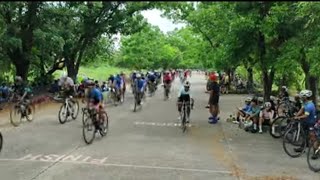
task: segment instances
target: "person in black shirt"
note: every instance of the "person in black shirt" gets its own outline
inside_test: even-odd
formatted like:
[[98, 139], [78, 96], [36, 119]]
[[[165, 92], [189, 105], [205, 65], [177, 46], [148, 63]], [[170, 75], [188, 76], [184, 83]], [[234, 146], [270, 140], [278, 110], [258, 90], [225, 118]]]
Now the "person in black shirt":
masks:
[[219, 118], [218, 119], [219, 109], [219, 104], [220, 88], [217, 82], [217, 76], [215, 74], [211, 74], [213, 75], [210, 75], [210, 80], [213, 82], [210, 85], [209, 90], [210, 88], [210, 95], [209, 102], [210, 108], [209, 107], [210, 114], [213, 116], [209, 117], [209, 123], [216, 123]]
[[285, 98], [286, 99], [290, 98], [289, 97], [289, 95], [288, 90], [286, 86], [282, 86], [281, 91], [279, 97], [281, 99]]

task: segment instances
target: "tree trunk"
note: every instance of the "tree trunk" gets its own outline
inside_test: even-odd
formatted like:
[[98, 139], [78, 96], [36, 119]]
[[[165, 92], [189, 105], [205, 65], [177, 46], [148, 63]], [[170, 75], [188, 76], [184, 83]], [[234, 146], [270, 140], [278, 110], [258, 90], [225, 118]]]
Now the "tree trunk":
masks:
[[248, 92], [252, 92], [253, 88], [253, 71], [252, 67], [248, 67], [247, 70], [247, 80], [248, 78], [247, 85], [247, 89], [250, 91]]
[[317, 84], [318, 78], [314, 76], [309, 76], [308, 80], [309, 86], [309, 88], [307, 89], [311, 90], [313, 95], [312, 94], [312, 99], [316, 106], [317, 108], [317, 93], [318, 95], [317, 88]]

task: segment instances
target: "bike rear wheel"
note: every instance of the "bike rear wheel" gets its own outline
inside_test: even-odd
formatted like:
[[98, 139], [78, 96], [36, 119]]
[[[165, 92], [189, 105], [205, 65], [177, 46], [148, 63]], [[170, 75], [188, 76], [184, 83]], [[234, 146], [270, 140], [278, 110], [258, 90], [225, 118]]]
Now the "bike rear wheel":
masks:
[[68, 109], [66, 105], [67, 104], [63, 104], [60, 108], [58, 118], [59, 116], [59, 121], [62, 125], [63, 124], [67, 121], [68, 115]]
[[93, 141], [95, 137], [96, 132], [96, 128], [94, 123], [92, 119], [89, 117], [87, 117], [84, 121], [83, 132], [83, 136], [84, 140], [86, 143], [87, 144], [91, 144]]
[[[307, 162], [310, 169], [315, 172], [319, 172], [320, 170], [320, 146], [319, 142], [315, 141], [317, 142], [314, 142], [308, 150], [307, 157]], [[311, 157], [314, 156], [318, 158], [314, 159]]]
[[21, 123], [22, 117], [21, 110], [19, 106], [13, 106], [13, 108], [11, 108], [10, 113], [10, 122], [12, 125], [16, 127], [20, 125]]
[[183, 110], [182, 117], [183, 115], [182, 120], [182, 129], [183, 133], [185, 133], [187, 128], [186, 123], [186, 114], [185, 107], [183, 107], [182, 112]]
[[[283, 148], [287, 155], [288, 155], [293, 158], [294, 158], [298, 157], [302, 155], [306, 147], [306, 139], [305, 134], [302, 127], [301, 129], [300, 127], [300, 133], [299, 130], [297, 127], [291, 127], [293, 128], [289, 128], [284, 135], [283, 140]], [[297, 148], [301, 148], [304, 149], [300, 152], [296, 152], [295, 149]]]
[[[287, 122], [287, 118], [283, 116], [280, 116], [276, 118], [271, 124], [269, 128], [269, 132], [272, 137], [275, 138], [279, 138], [283, 136], [286, 131], [286, 128], [288, 124]], [[274, 127], [274, 133], [272, 130]]]

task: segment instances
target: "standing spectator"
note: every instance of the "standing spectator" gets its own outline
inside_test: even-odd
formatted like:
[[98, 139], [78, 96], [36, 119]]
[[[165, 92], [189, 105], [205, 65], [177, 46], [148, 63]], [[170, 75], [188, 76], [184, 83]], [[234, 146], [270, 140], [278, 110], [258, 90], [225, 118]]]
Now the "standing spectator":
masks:
[[219, 120], [218, 116], [219, 112], [219, 104], [220, 88], [217, 81], [217, 76], [215, 74], [211, 74], [210, 77], [209, 77], [212, 82], [209, 88], [210, 92], [209, 105], [209, 111], [211, 115], [211, 117], [209, 117], [209, 123], [211, 124], [215, 123]]

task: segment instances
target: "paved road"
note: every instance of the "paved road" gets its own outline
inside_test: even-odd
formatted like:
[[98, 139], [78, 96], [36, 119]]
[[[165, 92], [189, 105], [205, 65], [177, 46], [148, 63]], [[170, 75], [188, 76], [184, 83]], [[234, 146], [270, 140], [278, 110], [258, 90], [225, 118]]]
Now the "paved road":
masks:
[[[163, 102], [163, 90], [158, 91], [154, 97], [148, 98], [141, 111], [132, 113], [132, 96], [128, 94], [126, 102], [120, 107], [109, 107], [108, 111], [110, 118], [110, 133], [102, 139], [98, 137], [92, 145], [86, 145], [82, 138], [82, 131], [81, 116], [75, 121], [71, 121], [63, 125], [59, 124], [57, 117], [60, 104], [53, 104], [44, 106], [38, 111], [35, 121], [31, 123], [24, 123], [20, 127], [2, 126], [2, 132], [5, 139], [4, 148], [0, 155], [0, 170], [1, 180], [64, 180], [89, 179], [135, 180], [176, 180], [180, 179], [187, 180], [210, 180], [214, 179], [221, 180], [246, 179], [296, 179], [319, 180], [320, 175], [312, 172], [308, 169], [305, 155], [296, 159], [289, 158], [282, 149], [281, 141], [272, 139], [268, 134], [250, 134], [240, 130], [234, 125], [221, 120], [217, 125], [211, 125], [207, 123], [208, 112], [204, 107], [207, 101], [208, 95], [204, 93], [205, 81], [203, 76], [195, 75], [191, 78], [192, 88], [196, 102], [195, 108], [192, 112], [191, 122], [192, 126], [185, 135], [177, 125], [178, 123], [175, 105], [175, 97]], [[221, 97], [221, 115], [223, 120], [244, 100], [244, 96], [226, 95]], [[8, 120], [7, 114], [2, 113], [1, 118], [3, 122]], [[176, 95], [179, 82], [175, 83], [173, 96]]]

